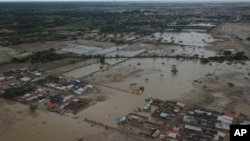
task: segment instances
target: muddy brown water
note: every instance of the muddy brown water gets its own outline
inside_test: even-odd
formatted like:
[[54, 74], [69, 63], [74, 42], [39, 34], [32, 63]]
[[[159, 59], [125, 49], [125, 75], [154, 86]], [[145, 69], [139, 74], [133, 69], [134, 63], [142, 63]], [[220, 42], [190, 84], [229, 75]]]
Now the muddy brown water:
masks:
[[[221, 63], [217, 63], [215, 62], [210, 65], [208, 64], [202, 64], [198, 61], [189, 61], [162, 58], [163, 59], [131, 59], [108, 70], [103, 72], [99, 72], [93, 75], [93, 78], [97, 79], [96, 81], [104, 84], [109, 86], [121, 89], [128, 91], [132, 91], [130, 87], [130, 83], [135, 83], [139, 86], [145, 86], [144, 96], [151, 95], [154, 97], [162, 99], [174, 99], [186, 94], [193, 88], [193, 80], [201, 80], [207, 76], [205, 75], [212, 74], [218, 76], [224, 73], [234, 73], [245, 74], [246, 76], [249, 71], [248, 68], [250, 68], [250, 64], [248, 61], [245, 66], [239, 63], [230, 65], [227, 64], [227, 62]], [[134, 70], [142, 70], [138, 73], [129, 75], [124, 77], [121, 81], [110, 82], [106, 76], [118, 75], [116, 76], [119, 77], [119, 74], [126, 74], [126, 72], [130, 71], [132, 72]], [[178, 71], [175, 75], [172, 71], [171, 65], [176, 65], [178, 70]]]
[[183, 45], [200, 46], [206, 46], [208, 44], [213, 42], [214, 41], [213, 37], [209, 34], [205, 33], [189, 32], [175, 33], [166, 32], [162, 33], [157, 32], [157, 33], [152, 34], [154, 35], [144, 37], [144, 39], [149, 40], [159, 40], [163, 43], [174, 43]]
[[[109, 65], [102, 65], [99, 63], [95, 63], [84, 67], [81, 67], [65, 73], [63, 75], [67, 77], [78, 78], [86, 76], [94, 72], [99, 71], [102, 69], [99, 67], [103, 67], [103, 69], [110, 67]], [[108, 64], [113, 65], [117, 63], [121, 62], [126, 59], [105, 59], [105, 62]]]
[[[3, 141], [73, 141], [82, 138], [86, 140], [114, 140], [121, 133], [113, 132], [108, 139], [104, 128], [92, 125], [83, 121], [86, 118], [100, 122], [113, 127], [117, 127], [115, 120], [116, 117], [120, 116], [124, 116], [133, 111], [137, 107], [143, 107], [146, 103], [144, 99], [147, 95], [151, 95], [156, 98], [160, 98], [164, 100], [173, 99], [183, 96], [192, 90], [193, 86], [193, 80], [205, 78], [207, 74], [214, 74], [218, 76], [231, 73], [247, 75], [250, 71], [250, 62], [246, 62], [246, 66], [239, 63], [228, 65], [227, 62], [222, 63], [202, 64], [198, 61], [187, 61], [172, 59], [161, 58], [159, 59], [131, 59], [112, 67], [106, 71], [93, 74], [93, 78], [102, 84], [128, 91], [132, 91], [128, 84], [133, 83], [137, 83], [137, 86], [144, 86], [146, 91], [141, 95], [136, 95], [100, 86], [101, 91], [100, 95], [106, 96], [107, 100], [103, 102], [99, 102], [82, 111], [76, 115], [74, 115], [67, 113], [64, 115], [60, 115], [50, 112], [37, 110], [35, 114], [30, 114], [29, 111], [28, 106], [8, 101], [3, 104], [6, 107], [15, 113], [20, 110], [25, 113], [24, 119], [17, 122], [12, 126], [10, 130], [0, 134], [0, 140]], [[112, 82], [105, 75], [123, 75], [121, 81]], [[173, 74], [171, 71], [171, 65], [176, 65], [179, 73]], [[142, 70], [130, 75], [125, 74], [134, 70]]]

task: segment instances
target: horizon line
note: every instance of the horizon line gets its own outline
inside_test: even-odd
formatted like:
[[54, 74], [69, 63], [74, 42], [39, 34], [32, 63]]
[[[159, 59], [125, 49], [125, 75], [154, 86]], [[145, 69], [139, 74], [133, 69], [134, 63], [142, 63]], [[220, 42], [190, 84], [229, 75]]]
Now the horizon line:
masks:
[[210, 3], [237, 3], [246, 2], [250, 2], [249, 0], [201, 0], [203, 1], [197, 0], [187, 0], [189, 1], [183, 0], [173, 0], [175, 1], [169, 0], [4, 0], [0, 0], [0, 2], [12, 3], [13, 2], [148, 2], [152, 3], [159, 2], [166, 2], [177, 3], [181, 2], [188, 3], [205, 3], [203, 2]]

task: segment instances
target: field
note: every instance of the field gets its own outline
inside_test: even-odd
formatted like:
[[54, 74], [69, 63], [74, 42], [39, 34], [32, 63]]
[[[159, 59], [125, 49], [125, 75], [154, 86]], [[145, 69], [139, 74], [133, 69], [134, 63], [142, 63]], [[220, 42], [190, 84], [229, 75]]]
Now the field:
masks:
[[250, 45], [250, 39], [248, 39], [250, 36], [250, 25], [246, 23], [229, 23], [225, 24], [222, 28], [224, 31], [229, 33], [237, 37], [239, 37], [239, 39], [240, 39], [248, 45]]

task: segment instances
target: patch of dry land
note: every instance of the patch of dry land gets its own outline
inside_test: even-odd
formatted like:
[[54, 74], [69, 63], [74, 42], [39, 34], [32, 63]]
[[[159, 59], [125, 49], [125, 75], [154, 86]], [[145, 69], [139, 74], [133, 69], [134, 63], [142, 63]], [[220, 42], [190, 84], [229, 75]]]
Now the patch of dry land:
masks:
[[10, 48], [5, 47], [1, 47], [0, 45], [0, 63], [11, 61], [12, 57], [16, 54], [15, 50]]
[[[250, 25], [249, 23], [225, 23], [227, 24], [223, 25], [222, 29], [226, 32], [233, 35], [237, 37], [239, 37], [239, 39], [240, 39], [248, 45], [250, 45]], [[247, 39], [248, 37], [249, 39]]]

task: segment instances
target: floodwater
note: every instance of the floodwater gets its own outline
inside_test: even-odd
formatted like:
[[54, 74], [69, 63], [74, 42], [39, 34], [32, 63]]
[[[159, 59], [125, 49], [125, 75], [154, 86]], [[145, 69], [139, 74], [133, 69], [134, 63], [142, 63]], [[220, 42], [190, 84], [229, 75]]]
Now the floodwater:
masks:
[[109, 53], [104, 56], [108, 57], [115, 57], [116, 55], [126, 57], [133, 57], [138, 55], [146, 51], [145, 49], [140, 49], [142, 50], [133, 51], [129, 51], [117, 50], [113, 52]]
[[206, 48], [197, 48], [189, 46], [188, 46], [184, 48], [180, 48], [176, 50], [173, 54], [174, 55], [180, 55], [191, 56], [195, 56], [193, 55], [198, 54], [200, 58], [201, 57], [207, 58], [209, 57], [216, 56], [217, 54], [216, 52], [209, 50], [204, 49]]
[[[179, 98], [179, 97], [191, 91], [193, 87], [192, 81], [206, 77], [205, 75], [214, 73], [217, 76], [230, 73], [247, 75], [250, 71], [250, 64], [249, 60], [245, 65], [240, 64], [240, 63], [228, 65], [227, 62], [222, 63], [202, 64], [198, 61], [187, 61], [163, 58], [152, 59], [151, 57], [146, 59], [131, 59], [114, 66], [103, 72], [98, 72], [93, 75], [94, 78], [101, 82], [101, 84], [116, 88], [122, 89], [128, 91], [132, 91], [128, 84], [137, 83], [137, 86], [144, 86], [146, 91], [141, 95], [136, 95], [100, 86], [101, 91], [100, 95], [108, 96], [107, 97], [106, 101], [100, 102], [87, 108], [76, 115], [66, 113], [64, 116], [51, 112], [42, 111], [38, 110], [35, 114], [30, 114], [27, 106], [10, 101], [4, 102], [4, 107], [8, 107], [13, 113], [15, 115], [17, 111], [22, 111], [22, 113], [27, 113], [25, 117], [17, 123], [8, 131], [0, 134], [1, 141], [47, 141], [74, 141], [83, 138], [86, 140], [92, 140], [115, 141], [118, 137], [120, 141], [120, 133], [111, 131], [108, 134], [103, 127], [93, 126], [83, 121], [85, 118], [100, 122], [113, 127], [117, 127], [115, 120], [116, 117], [120, 116], [124, 116], [133, 111], [137, 107], [143, 107], [147, 103], [143, 100], [147, 95], [151, 95], [155, 98], [160, 98], [164, 100]], [[108, 81], [105, 75], [117, 76], [123, 77], [123, 80], [119, 81]], [[171, 65], [176, 65], [179, 71], [174, 75], [171, 71]], [[129, 74], [128, 72], [133, 72], [133, 70], [141, 70], [137, 72]], [[13, 119], [11, 115], [9, 119]], [[125, 140], [123, 137], [121, 141]], [[111, 61], [115, 62], [115, 59]]]
[[200, 46], [201, 47], [207, 46], [208, 44], [214, 42], [214, 41], [213, 37], [209, 34], [205, 33], [189, 32], [177, 33], [166, 33], [168, 32], [161, 33], [157, 32], [150, 36], [145, 37], [144, 39], [149, 40], [157, 40], [162, 42], [163, 43], [173, 43], [182, 45], [186, 45], [198, 47]]
[[[144, 97], [137, 96], [103, 87], [102, 89], [102, 95], [105, 95], [109, 97], [109, 99], [103, 102], [99, 102], [95, 105], [93, 105], [77, 114], [78, 115], [74, 115], [67, 113], [65, 115], [61, 115], [51, 112], [47, 111], [43, 111], [37, 110], [36, 113], [29, 113], [29, 110], [25, 110], [21, 112], [26, 112], [26, 116], [12, 128], [6, 132], [0, 135], [1, 141], [26, 141], [24, 140], [31, 141], [76, 141], [81, 138], [88, 140], [116, 141], [118, 137], [122, 141], [130, 139], [121, 138], [120, 133], [110, 130], [108, 134], [103, 127], [95, 126], [84, 121], [85, 118], [99, 122], [112, 127], [117, 127], [115, 120], [117, 116], [124, 116], [130, 112], [132, 112], [135, 107], [140, 106], [142, 107], [145, 104]], [[15, 104], [8, 106], [12, 108], [10, 109], [15, 109]], [[17, 106], [21, 105], [22, 109], [24, 109], [25, 105], [18, 104]]]
[[[129, 85], [132, 83], [137, 83], [137, 86], [144, 86], [145, 90], [143, 94], [144, 96], [151, 95], [156, 98], [165, 99], [165, 100], [178, 98], [183, 95], [191, 91], [193, 87], [193, 80], [201, 80], [208, 74], [214, 74], [216, 75], [234, 73], [245, 73], [246, 75], [249, 71], [250, 64], [248, 61], [245, 65], [239, 64], [235, 64], [229, 65], [225, 62], [226, 63], [212, 63], [211, 65], [207, 64], [200, 64], [199, 60], [195, 61], [185, 61], [181, 59], [180, 60], [163, 58], [159, 59], [151, 59], [131, 59], [110, 69], [103, 72], [99, 72], [93, 75], [93, 78], [97, 79], [96, 81], [105, 85], [116, 88], [133, 92]], [[178, 72], [175, 75], [171, 70], [171, 66], [176, 64]], [[123, 77], [120, 81], [116, 81], [108, 80], [113, 76], [119, 77]], [[127, 73], [129, 72], [135, 72], [133, 73]], [[104, 77], [108, 75], [110, 77]]]
[[174, 56], [178, 55], [183, 56], [187, 56], [191, 57], [195, 55], [196, 54], [200, 55], [198, 56], [200, 57], [209, 58], [207, 57], [212, 57], [218, 55], [218, 52], [212, 51], [202, 47], [193, 47], [189, 46], [183, 47], [176, 46], [172, 47], [166, 47], [165, 49], [157, 50], [152, 50], [142, 54], [144, 56], [151, 56], [155, 55], [160, 56]]
[[[110, 67], [110, 65], [112, 65], [116, 64], [125, 60], [126, 59], [105, 59], [105, 63], [110, 64], [108, 65], [101, 65], [100, 63], [96, 63], [83, 67], [76, 69], [73, 70], [63, 74], [63, 75], [67, 77], [78, 78], [86, 76], [90, 74]], [[102, 69], [99, 67], [103, 67]]]
[[107, 48], [100, 50], [95, 51], [88, 54], [89, 55], [99, 55], [97, 54], [101, 55], [104, 55], [108, 53], [114, 52], [118, 50], [126, 48], [128, 46], [124, 45], [126, 46], [117, 47], [113, 47]]
[[[103, 129], [95, 128], [90, 128], [90, 125], [83, 121], [73, 119], [73, 116], [63, 116], [50, 112], [45, 112], [38, 110], [34, 113], [26, 115], [25, 119], [22, 120], [22, 122], [18, 123], [10, 130], [0, 135], [1, 137], [1, 141], [60, 141], [73, 141], [83, 136], [96, 134], [100, 133]], [[30, 111], [26, 111], [27, 113]]]
[[58, 53], [66, 53], [68, 52], [78, 54], [84, 54], [100, 50], [103, 48], [93, 47], [82, 45], [70, 45], [67, 47], [63, 48], [58, 51]]

